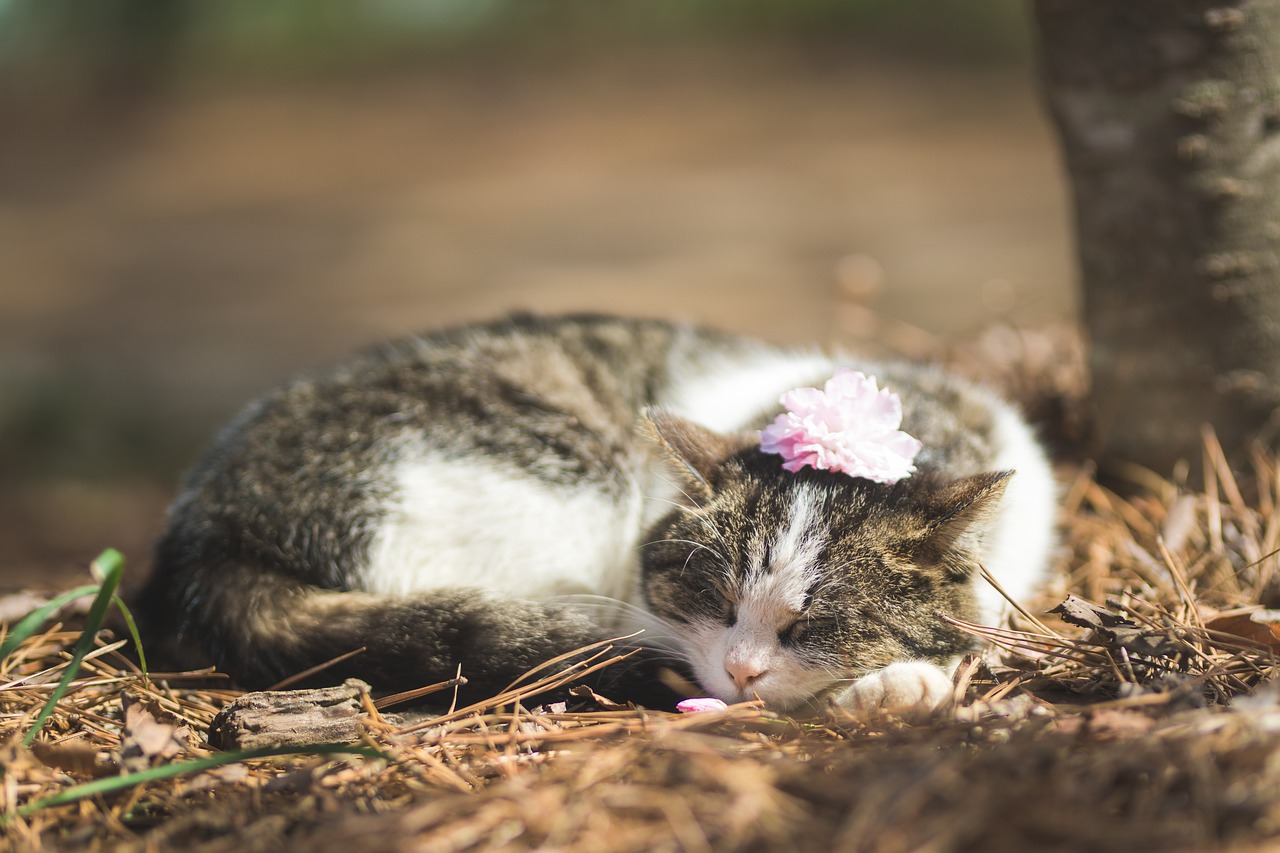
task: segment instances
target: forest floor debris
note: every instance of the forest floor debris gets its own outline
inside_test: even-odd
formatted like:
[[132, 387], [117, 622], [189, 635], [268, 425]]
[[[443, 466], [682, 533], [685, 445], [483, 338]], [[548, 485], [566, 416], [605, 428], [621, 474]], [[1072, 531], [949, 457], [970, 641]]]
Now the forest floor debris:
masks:
[[143, 673], [117, 636], [100, 630], [45, 724], [37, 719], [70, 666], [91, 608], [65, 613], [21, 641], [0, 662], [0, 817], [4, 848], [229, 851], [461, 851], [542, 849], [576, 851], [837, 849], [862, 851], [1263, 850], [1280, 841], [1280, 612], [1280, 461], [1257, 447], [1235, 469], [1207, 431], [1201, 487], [1130, 468], [1124, 494], [1100, 485], [1088, 464], [1065, 470], [1062, 571], [1053, 588], [1002, 627], [964, 626], [987, 641], [988, 654], [969, 657], [956, 673], [956, 707], [923, 724], [856, 718], [834, 709], [824, 717], [794, 720], [751, 704], [684, 716], [601, 705], [526, 707], [510, 694], [412, 726], [380, 711], [365, 693], [355, 744], [225, 753], [208, 745], [207, 732], [221, 709], [244, 693], [210, 671]]

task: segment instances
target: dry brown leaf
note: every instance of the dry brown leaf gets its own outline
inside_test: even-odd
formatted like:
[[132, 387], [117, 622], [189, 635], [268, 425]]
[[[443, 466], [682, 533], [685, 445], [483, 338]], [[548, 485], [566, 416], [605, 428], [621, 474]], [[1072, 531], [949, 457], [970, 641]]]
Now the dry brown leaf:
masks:
[[636, 710], [636, 706], [632, 703], [620, 704], [597, 693], [586, 685], [580, 685], [569, 689], [570, 695], [593, 702], [605, 711], [613, 711]]
[[43, 765], [81, 776], [100, 777], [114, 774], [118, 768], [111, 763], [106, 753], [89, 745], [77, 743], [51, 744], [37, 741], [30, 746], [32, 753]]
[[20, 590], [0, 597], [0, 623], [10, 623], [18, 621], [51, 599], [51, 594], [29, 590]]
[[1222, 616], [1208, 620], [1204, 625], [1208, 630], [1236, 636], [1280, 652], [1280, 610], [1258, 610], [1250, 613]]
[[[0, 623], [13, 623], [23, 618], [53, 598], [55, 593], [25, 589], [0, 596]], [[87, 595], [67, 603], [52, 614], [50, 618], [58, 618], [70, 615], [84, 615], [92, 602], [92, 595]]]
[[170, 759], [182, 753], [190, 745], [192, 737], [190, 727], [177, 717], [164, 709], [152, 699], [125, 691], [121, 697], [125, 718], [121, 753], [122, 763], [131, 770], [139, 770]]
[[1105, 631], [1119, 627], [1129, 627], [1135, 624], [1125, 617], [1093, 604], [1074, 595], [1069, 595], [1063, 602], [1048, 612], [1060, 615], [1063, 620], [1071, 624], [1099, 631]]

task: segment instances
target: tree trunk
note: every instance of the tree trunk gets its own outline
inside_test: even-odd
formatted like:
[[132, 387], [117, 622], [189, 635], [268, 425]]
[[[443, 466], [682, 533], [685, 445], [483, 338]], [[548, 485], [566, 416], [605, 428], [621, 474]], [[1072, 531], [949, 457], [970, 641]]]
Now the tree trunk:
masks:
[[1180, 458], [1198, 459], [1202, 424], [1213, 424], [1227, 449], [1239, 448], [1264, 426], [1280, 401], [1280, 0], [1211, 3], [1200, 0], [1032, 0], [1039, 34], [1044, 93], [1061, 138], [1074, 197], [1076, 230], [1100, 440], [1105, 456], [1135, 461], [1165, 472]]

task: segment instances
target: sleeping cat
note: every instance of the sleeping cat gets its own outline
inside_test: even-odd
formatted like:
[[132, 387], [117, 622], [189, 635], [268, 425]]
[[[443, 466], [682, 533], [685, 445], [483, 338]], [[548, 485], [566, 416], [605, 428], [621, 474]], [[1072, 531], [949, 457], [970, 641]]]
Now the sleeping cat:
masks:
[[[641, 645], [674, 659], [706, 694], [731, 702], [757, 697], [778, 710], [801, 710], [834, 701], [855, 709], [933, 708], [950, 696], [948, 664], [972, 642], [938, 616], [994, 621], [1001, 599], [976, 575], [984, 564], [1015, 597], [1028, 593], [1043, 572], [1052, 543], [1055, 486], [1044, 455], [1024, 421], [996, 396], [934, 368], [891, 362], [871, 364], [784, 349], [691, 326], [608, 316], [518, 317], [406, 339], [265, 395], [240, 414], [187, 477], [157, 548], [155, 573], [141, 603], [155, 628], [203, 651], [245, 686], [260, 687], [357, 649], [365, 651], [323, 671], [322, 681], [357, 675], [382, 692], [408, 689], [451, 678], [459, 667], [469, 682], [463, 698], [484, 698], [551, 657], [642, 625]], [[812, 467], [784, 470], [782, 457], [762, 451], [759, 431], [780, 413], [779, 395], [799, 386], [820, 386], [843, 366], [864, 371], [901, 398], [903, 430], [922, 442], [913, 473], [893, 484]], [[629, 686], [625, 667], [611, 689], [625, 699]], [[584, 593], [616, 605], [583, 605]]]

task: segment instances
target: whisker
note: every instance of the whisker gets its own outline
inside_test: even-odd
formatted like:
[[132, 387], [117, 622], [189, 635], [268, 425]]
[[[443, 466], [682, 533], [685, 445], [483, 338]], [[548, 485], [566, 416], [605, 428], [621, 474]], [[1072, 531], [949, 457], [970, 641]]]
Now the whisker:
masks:
[[697, 505], [697, 500], [685, 490], [680, 482], [667, 476], [660, 471], [654, 471], [653, 474], [681, 495], [691, 505]]
[[558, 600], [578, 610], [598, 614], [608, 614], [615, 618], [609, 623], [614, 626], [624, 626], [628, 629], [639, 629], [642, 633], [619, 645], [645, 649], [646, 656], [658, 661], [693, 668], [694, 661], [685, 641], [680, 638], [667, 620], [636, 604], [606, 596], [586, 594], [558, 596]]
[[720, 545], [727, 551], [732, 551], [722, 532], [717, 529], [711, 522], [699, 513], [696, 508], [698, 501], [687, 493], [678, 483], [659, 473], [657, 476], [674, 489], [686, 499], [688, 505], [666, 499], [655, 497], [651, 499], [669, 503], [685, 511], [686, 515], [696, 520], [703, 529], [717, 540]]
[[658, 504], [667, 504], [673, 508], [688, 511], [694, 509], [687, 504], [672, 499], [650, 494], [644, 494], [642, 498], [646, 501]]
[[707, 551], [715, 557], [722, 564], [727, 562], [723, 555], [704, 543], [694, 541], [685, 539], [667, 538], [643, 543], [641, 547], [647, 547], [659, 544], [688, 544]]

